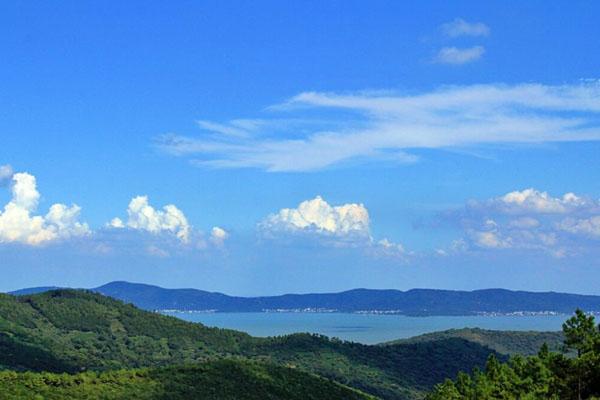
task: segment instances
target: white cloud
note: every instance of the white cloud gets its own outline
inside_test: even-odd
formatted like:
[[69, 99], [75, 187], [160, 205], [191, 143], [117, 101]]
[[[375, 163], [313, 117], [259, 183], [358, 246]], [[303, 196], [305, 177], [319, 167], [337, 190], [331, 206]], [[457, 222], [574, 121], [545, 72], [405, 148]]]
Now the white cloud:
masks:
[[304, 201], [299, 204], [297, 208], [286, 208], [282, 209], [278, 212], [267, 217], [261, 224], [262, 229], [270, 231], [290, 231], [292, 232], [305, 231], [337, 236], [348, 236], [350, 235], [369, 236], [369, 215], [367, 209], [361, 204], [354, 203], [337, 206], [331, 206], [319, 196], [313, 199]]
[[222, 228], [216, 226], [211, 229], [210, 239], [215, 245], [219, 246], [223, 246], [225, 241], [229, 238], [229, 233]]
[[4, 186], [10, 183], [11, 180], [14, 173], [13, 168], [9, 165], [0, 165], [0, 186]]
[[393, 242], [386, 238], [377, 241], [370, 235], [370, 217], [367, 209], [363, 204], [349, 203], [336, 206], [331, 205], [320, 196], [316, 196], [315, 198], [301, 202], [296, 208], [284, 208], [264, 219], [258, 226], [265, 239], [281, 240], [285, 243], [298, 243], [303, 240], [307, 240], [311, 243], [321, 246], [337, 248], [358, 248], [374, 257], [383, 257], [405, 258], [411, 254], [401, 244]]
[[114, 228], [125, 228], [125, 224], [124, 223], [120, 218], [116, 217], [115, 216], [108, 224], [108, 226]]
[[579, 234], [590, 237], [595, 238], [600, 238], [600, 215], [596, 215], [588, 218], [584, 218], [580, 219], [570, 218], [566, 219], [559, 224], [559, 228], [565, 231], [569, 232], [573, 234]]
[[474, 238], [477, 245], [481, 247], [490, 248], [508, 248], [512, 247], [512, 242], [511, 238], [501, 238], [497, 232], [491, 231], [487, 231], [479, 232], [477, 231], [472, 234]]
[[115, 218], [110, 221], [108, 225], [113, 228], [124, 228], [125, 226], [132, 229], [146, 231], [155, 234], [166, 232], [173, 234], [183, 242], [189, 242], [191, 228], [184, 214], [174, 205], [165, 205], [162, 210], [157, 210], [149, 204], [147, 196], [136, 196], [130, 202], [127, 210], [128, 218], [126, 225], [120, 218]]
[[[600, 83], [594, 81], [573, 85], [550, 86], [539, 84], [451, 86], [428, 92], [406, 95], [390, 93], [367, 93], [343, 94], [308, 92], [299, 94], [280, 106], [271, 108], [271, 112], [301, 113], [301, 117], [295, 118], [292, 133], [280, 123], [261, 123], [245, 131], [245, 137], [227, 135], [205, 136], [200, 138], [172, 135], [159, 138], [156, 145], [163, 150], [177, 156], [190, 157], [195, 165], [212, 168], [259, 168], [274, 172], [287, 171], [314, 171], [340, 163], [378, 161], [415, 162], [416, 158], [409, 152], [414, 148], [440, 149], [500, 144], [514, 144], [600, 140]], [[319, 110], [319, 118], [310, 118], [311, 110]], [[239, 124], [223, 124], [240, 130]], [[319, 124], [324, 118], [329, 122]]]
[[484, 249], [525, 250], [540, 251], [556, 257], [563, 257], [592, 249], [597, 245], [585, 239], [600, 239], [600, 201], [577, 195], [571, 192], [566, 193], [561, 196], [553, 196], [545, 192], [531, 188], [519, 191], [513, 191], [501, 196], [481, 201], [469, 201], [462, 210], [449, 214], [451, 220], [456, 221], [465, 232], [467, 246], [465, 250], [473, 247]]
[[590, 201], [569, 192], [560, 197], [552, 197], [546, 192], [542, 192], [533, 188], [529, 188], [519, 191], [514, 191], [506, 194], [500, 197], [482, 202], [471, 202], [469, 207], [474, 208], [493, 209], [498, 212], [509, 214], [523, 214], [527, 213], [538, 214], [562, 214], [571, 211], [583, 208], [590, 205]]
[[445, 47], [439, 50], [434, 59], [436, 63], [460, 65], [476, 61], [480, 59], [485, 52], [485, 48], [482, 46], [476, 46], [465, 48], [458, 48], [453, 46], [451, 47]]
[[555, 257], [561, 257], [566, 255], [567, 251], [563, 242], [559, 240], [558, 235], [554, 232], [535, 229], [514, 229], [501, 223], [496, 229], [479, 231], [475, 230], [468, 231], [468, 235], [474, 245], [481, 248], [498, 250], [501, 249], [540, 251]]
[[116, 217], [107, 223], [105, 232], [114, 238], [118, 231], [123, 231], [126, 235], [119, 239], [145, 244], [145, 254], [161, 257], [165, 257], [194, 249], [201, 250], [209, 250], [211, 245], [217, 248], [222, 248], [230, 237], [230, 233], [218, 226], [213, 227], [208, 234], [193, 229], [183, 212], [173, 204], [166, 205], [159, 210], [151, 205], [147, 196], [135, 196], [130, 202], [127, 209], [127, 220]]
[[90, 233], [88, 225], [78, 221], [81, 209], [79, 206], [75, 205], [68, 207], [63, 204], [55, 204], [51, 206], [45, 218], [47, 224], [61, 236], [65, 237], [74, 236], [81, 236]]
[[37, 245], [51, 241], [90, 234], [90, 230], [87, 224], [79, 222], [80, 207], [76, 205], [69, 207], [63, 204], [55, 204], [50, 207], [49, 211], [45, 216], [33, 215], [37, 208], [40, 196], [37, 190], [35, 177], [27, 173], [10, 174], [12, 178], [11, 187], [12, 198], [4, 207], [4, 211], [0, 213], [0, 242], [15, 242], [33, 245]]
[[479, 22], [472, 23], [468, 22], [460, 18], [458, 18], [450, 22], [446, 23], [441, 26], [441, 30], [443, 34], [449, 37], [453, 38], [463, 36], [488, 36], [490, 32], [489, 28], [486, 24]]
[[411, 254], [406, 250], [402, 244], [395, 243], [386, 238], [385, 238], [378, 241], [374, 246], [375, 254], [380, 255], [396, 257], [405, 257]]
[[513, 240], [509, 237], [504, 237], [500, 232], [500, 228], [497, 222], [491, 219], [486, 219], [481, 225], [480, 230], [471, 230], [468, 232], [474, 243], [479, 247], [496, 249], [509, 248], [513, 247]]

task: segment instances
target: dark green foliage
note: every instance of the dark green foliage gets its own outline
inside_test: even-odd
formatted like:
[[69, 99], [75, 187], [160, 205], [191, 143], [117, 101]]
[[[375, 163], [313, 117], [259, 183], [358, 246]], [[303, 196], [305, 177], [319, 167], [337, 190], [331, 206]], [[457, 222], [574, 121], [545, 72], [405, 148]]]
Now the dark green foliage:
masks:
[[577, 357], [570, 357], [563, 354], [551, 352], [546, 344], [542, 346], [537, 355], [528, 357], [514, 356], [506, 363], [500, 363], [493, 355], [489, 358], [484, 371], [475, 370], [471, 376], [460, 374], [455, 382], [449, 380], [437, 385], [432, 393], [426, 398], [432, 400], [463, 399], [467, 400], [484, 399], [563, 400], [596, 399], [600, 398], [600, 327], [595, 326], [594, 317], [577, 310], [574, 317], [570, 318], [563, 326], [566, 347], [577, 351]]
[[566, 321], [563, 325], [563, 331], [565, 335], [565, 346], [577, 351], [578, 356], [593, 351], [594, 342], [597, 338], [597, 331], [594, 320], [595, 317], [586, 315], [583, 311], [578, 309], [575, 313], [575, 315]]
[[535, 355], [541, 346], [545, 343], [551, 351], [559, 351], [563, 348], [564, 334], [560, 332], [513, 331], [496, 331], [477, 328], [464, 328], [462, 329], [454, 329], [426, 334], [407, 339], [403, 339], [386, 343], [383, 345], [399, 344], [433, 342], [450, 338], [461, 338], [490, 348], [502, 354], [511, 355]]
[[6, 295], [0, 296], [0, 345], [9, 351], [0, 353], [0, 364], [19, 369], [74, 372], [84, 369], [99, 369], [154, 366], [160, 366], [200, 361], [213, 357], [240, 353], [240, 343], [254, 341], [249, 335], [239, 332], [208, 327], [190, 323], [174, 318], [141, 311], [133, 306], [94, 293], [69, 290], [58, 290], [36, 295], [15, 297]]
[[337, 340], [318, 335], [297, 334], [268, 340], [258, 347], [255, 355], [264, 354], [267, 359], [281, 364], [299, 367], [378, 396], [384, 398], [419, 398], [422, 393], [449, 376], [455, 376], [463, 365], [482, 366], [491, 351], [477, 344], [458, 338], [451, 338], [434, 343], [410, 344], [391, 346], [371, 346]]
[[273, 400], [277, 399], [304, 400], [331, 399], [348, 400], [371, 399], [372, 397], [328, 380], [293, 369], [258, 363], [229, 360], [222, 360], [196, 364], [192, 366], [170, 367], [156, 369], [122, 370], [99, 373], [87, 372], [71, 375], [65, 374], [0, 372], [0, 392], [2, 400], [33, 399], [57, 399], [116, 400], [125, 399], [148, 400], [186, 400], [190, 399], [223, 400]]

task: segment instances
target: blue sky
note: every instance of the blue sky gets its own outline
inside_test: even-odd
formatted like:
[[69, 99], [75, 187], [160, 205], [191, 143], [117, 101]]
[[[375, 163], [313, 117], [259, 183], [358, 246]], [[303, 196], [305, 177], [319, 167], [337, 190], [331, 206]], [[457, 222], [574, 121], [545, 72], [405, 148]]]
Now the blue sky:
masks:
[[174, 287], [188, 286], [242, 295], [341, 290], [354, 287], [397, 288], [428, 287], [462, 289], [493, 287], [598, 293], [600, 228], [600, 82], [600, 29], [595, 18], [600, 6], [589, 2], [419, 2], [256, 2], [98, 3], [73, 1], [56, 4], [37, 2], [3, 2], [0, 6], [0, 75], [0, 251], [0, 291], [39, 285], [95, 286], [117, 278]]

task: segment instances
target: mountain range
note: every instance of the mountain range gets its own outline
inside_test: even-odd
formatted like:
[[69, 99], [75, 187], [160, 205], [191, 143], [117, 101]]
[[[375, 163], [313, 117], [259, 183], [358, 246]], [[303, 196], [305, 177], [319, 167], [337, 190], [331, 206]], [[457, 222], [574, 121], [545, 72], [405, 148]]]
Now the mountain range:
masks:
[[[288, 294], [276, 296], [248, 297], [230, 296], [222, 293], [205, 291], [196, 289], [169, 289], [145, 284], [116, 281], [90, 290], [133, 304], [145, 310], [170, 310], [226, 312], [352, 312], [384, 313], [414, 316], [450, 315], [506, 314], [517, 313], [548, 313], [569, 314], [578, 308], [590, 312], [600, 312], [600, 296], [550, 292], [532, 292], [501, 289], [487, 289], [471, 291], [462, 291], [427, 289], [413, 289], [406, 291], [395, 290], [357, 289], [336, 293], [302, 294]], [[14, 295], [32, 294], [55, 289], [55, 287], [25, 288], [10, 293]]]

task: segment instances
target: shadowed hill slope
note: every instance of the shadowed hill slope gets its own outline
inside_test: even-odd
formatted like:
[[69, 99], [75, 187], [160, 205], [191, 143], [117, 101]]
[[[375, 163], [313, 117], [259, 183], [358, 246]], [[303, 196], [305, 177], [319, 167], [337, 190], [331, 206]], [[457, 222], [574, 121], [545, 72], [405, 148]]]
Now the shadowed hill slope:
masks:
[[546, 343], [551, 351], [560, 351], [563, 345], [564, 337], [562, 332], [513, 331], [500, 331], [488, 330], [477, 328], [464, 328], [462, 329], [453, 329], [421, 335], [406, 339], [401, 339], [385, 343], [382, 345], [411, 344], [433, 342], [453, 338], [459, 338], [482, 345], [494, 350], [499, 353], [507, 355], [535, 355], [543, 344]]

